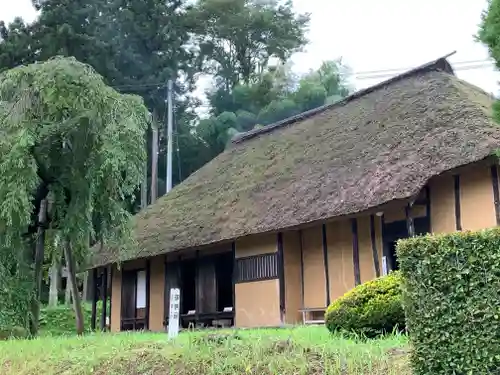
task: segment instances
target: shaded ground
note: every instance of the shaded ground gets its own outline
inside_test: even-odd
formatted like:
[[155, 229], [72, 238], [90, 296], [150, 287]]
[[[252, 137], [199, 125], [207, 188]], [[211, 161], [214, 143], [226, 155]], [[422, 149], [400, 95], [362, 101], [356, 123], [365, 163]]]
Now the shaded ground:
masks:
[[303, 327], [291, 329], [230, 331], [213, 333], [182, 333], [177, 340], [169, 343], [165, 334], [140, 333], [122, 334], [95, 334], [82, 337], [46, 337], [31, 341], [23, 340], [0, 342], [0, 374], [11, 375], [43, 375], [61, 374], [82, 375], [86, 374], [109, 375], [161, 375], [165, 374], [186, 375], [240, 375], [302, 374], [306, 375], [327, 374], [358, 375], [409, 374], [406, 350], [406, 339], [400, 335], [366, 342], [331, 336], [323, 326], [317, 327]]

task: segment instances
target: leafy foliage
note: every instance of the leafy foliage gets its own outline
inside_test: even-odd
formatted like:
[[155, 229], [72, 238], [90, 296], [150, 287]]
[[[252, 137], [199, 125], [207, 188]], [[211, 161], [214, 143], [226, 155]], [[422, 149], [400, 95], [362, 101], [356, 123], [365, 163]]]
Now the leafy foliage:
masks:
[[462, 232], [444, 235], [417, 237], [398, 242], [397, 248], [403, 280], [403, 302], [413, 350], [412, 363], [415, 375], [440, 374], [492, 374], [497, 372], [500, 367], [500, 349], [498, 333], [500, 329], [500, 229], [491, 229], [477, 232]]
[[310, 19], [309, 14], [294, 14], [292, 1], [280, 2], [276, 0], [263, 1], [247, 0], [199, 0], [188, 14], [200, 51], [200, 56], [205, 62], [208, 72], [219, 78], [220, 87], [226, 90], [230, 90], [240, 83], [249, 84], [254, 78], [258, 78], [268, 66], [270, 59], [274, 58], [284, 62], [295, 52], [299, 51], [307, 42], [305, 35]]
[[21, 257], [14, 255], [6, 249], [0, 249], [0, 331], [8, 330], [8, 334], [10, 337], [10, 330], [18, 327], [28, 329], [30, 315], [29, 311], [30, 305], [33, 295], [33, 278], [29, 268]]
[[[75, 332], [74, 322], [75, 318], [75, 314], [72, 307], [65, 305], [61, 305], [56, 307], [45, 307], [41, 309], [40, 326], [43, 335], [59, 336], [62, 335], [73, 335]], [[85, 320], [85, 326], [90, 328], [91, 322], [91, 315], [92, 309], [91, 304], [83, 304], [83, 313]], [[98, 300], [96, 314], [96, 327], [100, 327], [100, 322], [102, 311], [102, 302]], [[109, 314], [109, 303], [108, 301], [107, 310]]]
[[[99, 238], [121, 248], [130, 242], [129, 214], [124, 202], [133, 195], [142, 175], [145, 158], [144, 133], [147, 127], [148, 113], [139, 97], [120, 94], [105, 84], [102, 78], [90, 67], [71, 58], [55, 58], [46, 62], [23, 66], [6, 71], [0, 75], [0, 262], [2, 278], [8, 279], [29, 280], [30, 271], [22, 271], [33, 263], [32, 245], [37, 224], [36, 218], [42, 200], [50, 196], [52, 204], [50, 226], [58, 230], [80, 260], [86, 258], [91, 238]], [[2, 280], [4, 285], [12, 284]]]
[[[192, 99], [185, 95], [193, 89], [194, 74], [202, 69], [195, 61], [196, 55], [190, 40], [187, 24], [185, 1], [167, 0], [105, 0], [74, 1], [58, 0], [32, 1], [39, 11], [39, 18], [29, 25], [19, 19], [8, 26], [0, 24], [0, 71], [21, 65], [47, 60], [56, 56], [68, 56], [90, 65], [102, 76], [106, 84], [113, 85], [119, 92], [140, 95], [162, 130], [165, 110], [166, 83], [169, 78], [175, 80], [176, 104], [175, 119], [177, 135], [174, 141], [179, 150], [175, 155], [174, 184], [180, 181], [209, 160], [205, 145], [194, 132], [191, 124], [196, 115], [189, 109]], [[160, 155], [159, 174], [164, 181], [164, 157]], [[165, 137], [161, 131], [160, 151], [164, 156], [166, 147]], [[129, 207], [134, 213], [137, 209], [138, 203]]]
[[399, 272], [393, 272], [388, 275], [362, 284], [351, 290], [343, 296], [332, 303], [328, 308], [325, 315], [325, 323], [327, 327], [331, 332], [342, 331], [359, 334], [369, 337], [374, 337], [382, 334], [391, 333], [396, 329], [402, 330], [405, 326], [405, 318], [401, 302], [400, 277]]
[[213, 157], [222, 152], [229, 141], [234, 135], [240, 132], [248, 131], [256, 127], [265, 126], [328, 103], [332, 103], [350, 94], [350, 88], [347, 82], [349, 71], [340, 60], [324, 61], [319, 69], [311, 71], [301, 77], [294, 75], [287, 64], [274, 67], [270, 67], [255, 82], [248, 84], [241, 83], [228, 90], [223, 87], [219, 87], [208, 93], [211, 109], [212, 117], [201, 120], [197, 127], [197, 132], [208, 145]]

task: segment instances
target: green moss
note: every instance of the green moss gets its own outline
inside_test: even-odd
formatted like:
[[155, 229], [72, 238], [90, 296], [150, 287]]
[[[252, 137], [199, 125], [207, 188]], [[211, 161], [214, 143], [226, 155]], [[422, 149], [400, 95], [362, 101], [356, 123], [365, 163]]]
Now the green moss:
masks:
[[397, 271], [386, 276], [362, 284], [348, 292], [343, 296], [332, 303], [328, 308], [325, 315], [325, 322], [327, 327], [331, 332], [340, 331], [350, 332], [370, 337], [392, 332], [397, 329], [404, 329], [405, 326], [403, 309], [401, 304], [400, 275]]

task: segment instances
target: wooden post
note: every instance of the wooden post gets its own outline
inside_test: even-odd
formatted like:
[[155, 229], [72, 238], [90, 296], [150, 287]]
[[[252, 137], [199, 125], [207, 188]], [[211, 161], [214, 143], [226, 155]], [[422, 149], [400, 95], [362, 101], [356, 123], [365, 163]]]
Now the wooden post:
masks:
[[112, 315], [112, 311], [113, 291], [113, 283], [114, 267], [112, 264], [110, 267], [109, 292], [109, 296], [108, 296], [110, 301], [109, 306], [109, 325], [111, 331], [111, 326], [112, 322], [111, 319]]
[[462, 230], [461, 217], [461, 212], [460, 191], [460, 176], [458, 175], [454, 175], [454, 186], [455, 216], [456, 228], [457, 232]]
[[285, 323], [286, 304], [285, 285], [285, 281], [284, 276], [285, 278], [284, 267], [284, 257], [283, 236], [281, 232], [277, 236], [278, 267], [279, 289], [280, 310], [281, 318], [281, 323]]
[[145, 286], [146, 288], [146, 292], [145, 290], [146, 295], [145, 322], [145, 329], [149, 331], [150, 319], [150, 268], [151, 270], [150, 264], [150, 260], [149, 258], [146, 262], [146, 269], [145, 274], [146, 280], [145, 279], [146, 284]]
[[370, 215], [370, 232], [372, 251], [373, 260], [374, 264], [374, 268], [376, 277], [380, 277], [380, 270], [379, 257], [376, 240], [375, 219], [375, 218], [374, 214]]
[[237, 311], [236, 310], [236, 289], [235, 291], [236, 285], [237, 270], [236, 259], [236, 245], [234, 240], [231, 245], [232, 259], [233, 264], [232, 277], [232, 304], [233, 312]]
[[497, 226], [500, 225], [500, 195], [499, 188], [498, 175], [497, 164], [495, 164], [490, 168], [491, 172], [491, 176], [493, 192], [494, 202], [495, 211], [496, 223]]
[[327, 235], [326, 228], [326, 224], [322, 224], [322, 247], [323, 251], [324, 269], [325, 276], [326, 294], [326, 302], [327, 306], [329, 306], [331, 301], [330, 300], [330, 284], [329, 275], [328, 256]]
[[100, 326], [101, 331], [105, 331], [106, 329], [107, 306], [107, 298], [108, 284], [107, 280], [108, 272], [107, 266], [103, 268], [102, 279], [102, 292], [101, 296], [102, 300], [102, 308]]
[[407, 225], [408, 236], [410, 237], [414, 237], [415, 235], [414, 221], [413, 218], [411, 209], [411, 205], [409, 202], [405, 208], [406, 221]]
[[93, 269], [92, 270], [92, 292], [91, 290], [92, 298], [92, 303], [91, 322], [91, 330], [95, 332], [96, 326], [97, 302], [97, 273], [97, 269], [95, 268]]
[[356, 286], [361, 284], [360, 269], [359, 250], [358, 227], [356, 218], [352, 218], [351, 221], [352, 240], [353, 258], [354, 277]]
[[304, 260], [303, 243], [303, 239], [302, 230], [299, 230], [299, 234], [300, 254], [300, 264], [301, 284], [301, 308], [305, 308], [305, 295], [304, 274]]

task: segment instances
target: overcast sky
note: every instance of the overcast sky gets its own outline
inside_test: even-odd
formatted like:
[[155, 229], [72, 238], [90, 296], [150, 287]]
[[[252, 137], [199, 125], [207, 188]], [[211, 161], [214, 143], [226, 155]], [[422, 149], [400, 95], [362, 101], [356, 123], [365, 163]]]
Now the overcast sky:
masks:
[[[489, 58], [486, 49], [475, 42], [473, 36], [476, 33], [482, 10], [487, 6], [487, 0], [309, 0], [294, 0], [294, 6], [298, 11], [311, 13], [310, 44], [305, 52], [293, 57], [294, 67], [299, 73], [318, 67], [321, 61], [342, 56], [344, 60], [356, 74], [373, 71], [410, 68], [429, 61], [453, 51], [458, 51], [450, 60], [454, 64], [459, 77], [481, 87], [486, 91], [497, 93], [500, 76], [491, 65], [482, 62]], [[36, 16], [29, 0], [0, 0], [0, 19], [11, 21], [16, 16], [20, 16], [27, 20], [33, 20]], [[357, 89], [367, 87], [387, 78], [390, 73], [381, 77], [368, 79], [359, 77], [353, 81]], [[465, 67], [477, 67], [474, 69], [459, 69]], [[477, 62], [470, 64], [459, 64], [471, 61]]]

